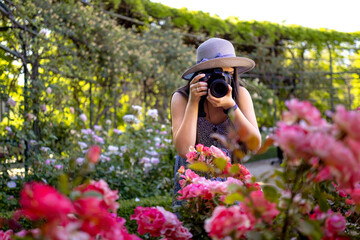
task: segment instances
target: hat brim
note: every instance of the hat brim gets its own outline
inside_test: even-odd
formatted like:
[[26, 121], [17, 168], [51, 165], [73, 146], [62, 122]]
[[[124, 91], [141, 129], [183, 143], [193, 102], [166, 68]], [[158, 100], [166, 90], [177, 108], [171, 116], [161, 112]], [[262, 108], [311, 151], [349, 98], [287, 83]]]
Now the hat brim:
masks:
[[242, 57], [224, 57], [220, 58], [217, 58], [208, 60], [195, 65], [188, 69], [182, 74], [182, 78], [186, 80], [191, 80], [194, 73], [202, 70], [215, 68], [226, 67], [237, 67], [239, 72], [238, 73], [240, 74], [249, 71], [255, 67], [255, 62], [252, 60], [248, 58]]

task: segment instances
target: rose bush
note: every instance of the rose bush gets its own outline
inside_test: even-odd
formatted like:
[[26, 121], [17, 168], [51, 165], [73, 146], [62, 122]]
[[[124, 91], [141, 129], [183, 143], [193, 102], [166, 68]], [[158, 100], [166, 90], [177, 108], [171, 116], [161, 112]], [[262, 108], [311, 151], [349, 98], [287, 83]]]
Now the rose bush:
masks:
[[[360, 227], [358, 223], [360, 206], [359, 198], [360, 186], [360, 112], [348, 111], [342, 106], [337, 106], [335, 113], [327, 113], [332, 119], [332, 123], [327, 122], [310, 102], [293, 99], [286, 102], [288, 109], [274, 131], [265, 142], [258, 153], [264, 152], [266, 148], [274, 144], [283, 150], [285, 158], [281, 169], [263, 176], [261, 185], [256, 184], [256, 179], [241, 164], [231, 164], [228, 157], [201, 145], [196, 146], [187, 154], [188, 169], [179, 169], [180, 183], [182, 188], [178, 193], [177, 199], [181, 202], [176, 211], [180, 214], [185, 226], [189, 228], [195, 239], [296, 239], [300, 238], [313, 239], [354, 239], [359, 237]], [[232, 150], [233, 156], [232, 162], [241, 161], [247, 158], [245, 153], [238, 153], [242, 150], [237, 142], [239, 135], [247, 134], [240, 129], [231, 129], [229, 138], [222, 136], [215, 136]], [[247, 148], [252, 150], [252, 139], [250, 135], [244, 143]]]

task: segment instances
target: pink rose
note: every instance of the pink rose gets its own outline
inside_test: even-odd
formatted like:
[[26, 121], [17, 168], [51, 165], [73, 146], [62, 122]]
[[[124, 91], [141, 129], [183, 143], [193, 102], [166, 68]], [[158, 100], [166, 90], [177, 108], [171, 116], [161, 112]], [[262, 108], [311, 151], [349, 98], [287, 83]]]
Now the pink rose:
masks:
[[148, 233], [155, 237], [157, 237], [161, 235], [161, 231], [166, 220], [163, 214], [158, 209], [154, 208], [150, 208], [148, 207], [144, 208], [140, 206], [137, 206], [135, 210], [133, 215], [129, 216], [131, 220], [136, 220], [138, 225], [138, 230], [139, 234], [144, 235], [142, 234]]
[[45, 219], [49, 221], [55, 220], [60, 220], [60, 222], [68, 222], [67, 214], [72, 213], [74, 209], [72, 204], [70, 200], [61, 194], [54, 188], [50, 186], [43, 183], [36, 182], [26, 183], [20, 194], [20, 201], [21, 209], [15, 214], [18, 216], [22, 215], [32, 220], [36, 220]]
[[325, 224], [326, 229], [331, 235], [336, 234], [337, 234], [344, 231], [346, 226], [346, 220], [344, 216], [343, 217], [340, 213], [336, 213], [331, 215], [326, 219]]
[[205, 220], [205, 229], [209, 234], [210, 237], [214, 239], [222, 239], [228, 236], [235, 236], [237, 240], [242, 236], [249, 230], [251, 229], [250, 221], [247, 215], [243, 213], [241, 207], [237, 205], [230, 206], [232, 207], [227, 208], [223, 206], [217, 206], [213, 212], [211, 218]]
[[86, 154], [86, 159], [87, 157], [88, 161], [94, 164], [96, 164], [99, 160], [101, 152], [101, 148], [97, 145], [92, 145], [94, 146], [91, 146], [88, 150]]
[[88, 192], [92, 192], [94, 191], [99, 193], [102, 195], [101, 206], [105, 208], [103, 209], [108, 209], [115, 213], [119, 206], [117, 202], [118, 198], [119, 198], [117, 190], [112, 191], [104, 180], [100, 179], [102, 180], [97, 181], [91, 180], [90, 183], [81, 185], [75, 188], [75, 190], [81, 192], [82, 194], [86, 194]]
[[2, 231], [4, 230], [0, 230], [0, 239], [3, 240], [9, 240], [13, 239], [10, 237], [13, 235], [13, 231], [12, 230], [8, 230], [5, 232]]

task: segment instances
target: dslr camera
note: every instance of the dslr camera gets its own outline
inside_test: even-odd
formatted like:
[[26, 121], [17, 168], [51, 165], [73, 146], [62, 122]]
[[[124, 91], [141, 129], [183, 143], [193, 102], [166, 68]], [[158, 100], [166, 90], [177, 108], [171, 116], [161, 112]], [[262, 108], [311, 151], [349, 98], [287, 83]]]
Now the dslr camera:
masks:
[[[208, 88], [210, 89], [210, 93], [215, 97], [217, 98], [221, 98], [225, 96], [228, 92], [228, 84], [231, 84], [232, 75], [228, 72], [222, 70], [222, 68], [216, 68], [212, 69], [209, 69], [198, 72], [198, 74], [205, 74], [205, 77], [202, 78], [198, 81], [204, 81], [208, 83]], [[196, 73], [194, 76], [197, 75]]]

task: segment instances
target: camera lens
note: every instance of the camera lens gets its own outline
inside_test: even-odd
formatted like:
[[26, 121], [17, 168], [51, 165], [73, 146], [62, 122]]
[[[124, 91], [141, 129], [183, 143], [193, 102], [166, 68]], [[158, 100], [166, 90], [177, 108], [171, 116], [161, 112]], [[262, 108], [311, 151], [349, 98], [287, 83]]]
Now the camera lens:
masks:
[[228, 92], [228, 85], [224, 80], [220, 79], [215, 79], [211, 84], [209, 88], [211, 93], [214, 97], [219, 98], [224, 97]]

